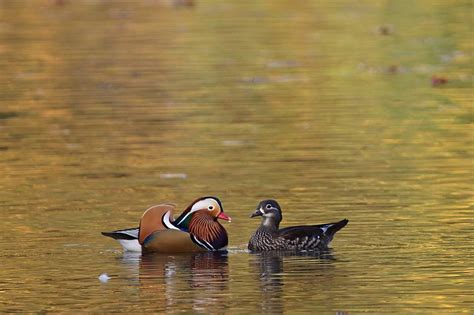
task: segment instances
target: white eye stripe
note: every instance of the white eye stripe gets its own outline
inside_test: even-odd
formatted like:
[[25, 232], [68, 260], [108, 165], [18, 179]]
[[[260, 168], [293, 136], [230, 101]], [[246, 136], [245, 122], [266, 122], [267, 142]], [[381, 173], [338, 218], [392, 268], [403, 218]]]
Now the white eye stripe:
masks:
[[[192, 207], [190, 211], [191, 212], [192, 212], [204, 209], [213, 210], [217, 207], [218, 207], [217, 201], [211, 198], [206, 198], [208, 199], [201, 200], [195, 203]], [[209, 208], [213, 207], [212, 208], [212, 209]]]
[[[273, 207], [266, 207], [266, 210], [272, 210], [279, 211], [277, 208]], [[261, 214], [265, 214], [265, 210], [262, 208], [258, 209], [263, 213]]]
[[213, 207], [212, 211], [214, 208], [219, 206], [216, 200], [211, 198], [206, 198], [208, 199], [201, 200], [197, 202], [192, 206], [190, 211], [178, 222], [175, 224], [180, 224], [192, 213], [200, 210], [207, 209], [210, 211], [209, 207]]

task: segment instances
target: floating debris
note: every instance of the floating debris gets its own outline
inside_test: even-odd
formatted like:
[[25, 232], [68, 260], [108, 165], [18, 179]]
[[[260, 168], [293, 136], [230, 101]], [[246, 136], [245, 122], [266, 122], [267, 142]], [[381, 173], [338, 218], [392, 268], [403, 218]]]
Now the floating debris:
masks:
[[66, 4], [66, 0], [55, 0], [54, 3], [54, 5], [59, 6], [64, 6]]
[[289, 68], [298, 67], [302, 65], [299, 62], [291, 60], [276, 60], [268, 62], [266, 66], [270, 68]]
[[258, 76], [253, 76], [251, 77], [245, 77], [240, 80], [241, 82], [245, 83], [260, 84], [264, 84], [269, 82], [269, 79], [264, 77]]
[[444, 77], [434, 75], [431, 79], [431, 85], [434, 87], [443, 85], [447, 83], [448, 83], [448, 79], [447, 79]]
[[407, 67], [395, 65], [390, 65], [386, 70], [385, 72], [389, 74], [401, 74], [408, 73], [409, 71], [409, 69]]
[[377, 27], [377, 30], [378, 34], [386, 36], [393, 34], [394, 30], [393, 26], [391, 25], [381, 25]]
[[98, 278], [101, 283], [106, 283], [112, 278], [106, 273], [102, 273]]
[[275, 76], [263, 77], [261, 76], [245, 77], [240, 80], [240, 82], [246, 83], [257, 84], [266, 84], [277, 83], [298, 82], [306, 82], [307, 80], [305, 77], [297, 75], [273, 75]]
[[223, 142], [222, 140], [222, 145], [227, 146], [241, 146], [245, 144], [245, 142], [241, 140], [224, 140]]
[[399, 71], [399, 67], [396, 65], [392, 65], [387, 68], [387, 73], [392, 74], [397, 74]]
[[183, 173], [162, 173], [164, 174], [160, 174], [160, 178], [165, 179], [185, 179], [187, 178], [187, 174]]
[[195, 1], [193, 0], [173, 0], [173, 6], [177, 8], [182, 7], [191, 7], [195, 6]]
[[371, 74], [377, 74], [381, 73], [388, 74], [401, 74], [410, 72], [410, 69], [406, 67], [394, 64], [387, 66], [384, 67], [380, 66], [371, 66], [364, 63], [359, 63], [357, 67], [359, 71], [364, 72]]
[[17, 117], [18, 115], [19, 117], [19, 114], [15, 112], [0, 112], [0, 120], [5, 120]]

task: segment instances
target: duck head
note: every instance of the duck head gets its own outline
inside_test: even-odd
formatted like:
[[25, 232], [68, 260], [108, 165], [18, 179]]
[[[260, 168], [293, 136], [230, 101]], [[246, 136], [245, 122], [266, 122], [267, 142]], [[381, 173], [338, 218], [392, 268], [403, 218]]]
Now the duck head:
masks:
[[231, 222], [231, 218], [224, 213], [221, 201], [216, 197], [210, 196], [206, 196], [197, 199], [187, 207], [183, 213], [174, 221], [177, 226], [181, 227], [185, 227], [189, 226], [189, 223], [192, 216], [197, 213], [206, 214], [212, 217], [215, 222], [218, 219], [222, 219]]
[[265, 227], [278, 229], [280, 223], [282, 219], [282, 214], [280, 206], [276, 200], [268, 199], [269, 200], [264, 200], [259, 203], [255, 211], [250, 216], [251, 218], [259, 216], [263, 217], [262, 218], [262, 225]]

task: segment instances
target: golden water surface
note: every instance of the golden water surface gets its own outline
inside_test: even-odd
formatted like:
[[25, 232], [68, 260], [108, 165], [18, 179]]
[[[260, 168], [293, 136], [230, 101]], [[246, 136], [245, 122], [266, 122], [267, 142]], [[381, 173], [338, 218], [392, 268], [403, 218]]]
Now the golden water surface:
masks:
[[[276, 1], [146, 0], [124, 1], [100, 0], [0, 0], [0, 312], [127, 312], [276, 313], [393, 312], [397, 313], [474, 312], [473, 203], [473, 176], [472, 1], [350, 1]], [[136, 226], [143, 211], [152, 204], [175, 201], [181, 209], [201, 195], [217, 195], [234, 222], [225, 225], [230, 238], [228, 254], [144, 256], [124, 254], [117, 242], [99, 235], [103, 231]], [[348, 218], [351, 222], [335, 236], [332, 253], [324, 258], [307, 255], [250, 254], [246, 250], [247, 241], [260, 222], [247, 217], [262, 198], [276, 198], [283, 207], [283, 226], [322, 223]], [[104, 284], [97, 277], [104, 272], [112, 278]]]

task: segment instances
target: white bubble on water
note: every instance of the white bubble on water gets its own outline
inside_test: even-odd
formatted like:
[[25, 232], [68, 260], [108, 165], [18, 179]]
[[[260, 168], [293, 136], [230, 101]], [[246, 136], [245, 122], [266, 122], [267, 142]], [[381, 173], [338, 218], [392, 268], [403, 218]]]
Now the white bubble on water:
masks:
[[107, 273], [102, 273], [98, 278], [100, 282], [105, 283], [107, 283], [109, 279], [111, 279], [111, 277], [109, 277]]

